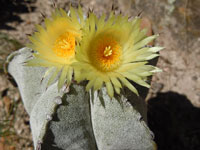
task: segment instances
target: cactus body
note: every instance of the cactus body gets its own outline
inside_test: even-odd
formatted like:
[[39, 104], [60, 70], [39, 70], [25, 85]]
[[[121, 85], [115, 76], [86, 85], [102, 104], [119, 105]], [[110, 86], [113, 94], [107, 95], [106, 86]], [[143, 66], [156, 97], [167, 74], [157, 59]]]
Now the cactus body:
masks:
[[[104, 88], [102, 88], [99, 94], [90, 92], [90, 94], [85, 91], [85, 84], [75, 84], [75, 83], [70, 86], [69, 93], [65, 90], [61, 90], [58, 93], [57, 86], [57, 82], [54, 83], [47, 88], [47, 79], [41, 82], [42, 77], [45, 71], [45, 68], [35, 67], [28, 67], [23, 64], [31, 55], [30, 49], [24, 48], [10, 55], [8, 59], [12, 58], [9, 63], [8, 71], [14, 78], [17, 82], [24, 105], [30, 117], [30, 121], [34, 144], [35, 149], [50, 150], [130, 150], [151, 150], [155, 149], [155, 144], [152, 139], [151, 132], [144, 121], [141, 118], [143, 117], [146, 121], [146, 107], [142, 98], [139, 98], [129, 94], [123, 94], [117, 99], [113, 98], [111, 101]], [[130, 103], [130, 99], [135, 102], [134, 106]]]

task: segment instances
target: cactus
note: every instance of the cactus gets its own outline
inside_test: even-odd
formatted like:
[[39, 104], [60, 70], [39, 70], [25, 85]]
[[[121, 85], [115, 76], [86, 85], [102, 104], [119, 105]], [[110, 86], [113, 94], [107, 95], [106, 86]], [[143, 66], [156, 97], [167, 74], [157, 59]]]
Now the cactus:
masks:
[[[149, 129], [146, 123], [146, 106], [142, 97], [138, 97], [127, 89], [125, 89], [120, 96], [116, 96], [112, 99], [108, 96], [105, 88], [104, 87], [98, 92], [85, 92], [85, 83], [83, 82], [79, 84], [74, 83], [69, 87], [69, 91], [63, 88], [58, 92], [57, 86], [57, 82], [55, 82], [47, 88], [48, 77], [41, 82], [42, 77], [46, 69], [41, 67], [28, 67], [23, 64], [31, 55], [31, 50], [28, 48], [23, 48], [18, 51], [11, 54], [8, 58], [9, 63], [8, 68], [8, 72], [13, 76], [17, 83], [25, 108], [29, 115], [35, 150], [40, 150], [38, 149], [47, 150], [108, 150], [151, 150], [156, 149], [156, 145], [153, 140], [152, 133]], [[144, 96], [147, 92], [146, 90], [143, 94]]]

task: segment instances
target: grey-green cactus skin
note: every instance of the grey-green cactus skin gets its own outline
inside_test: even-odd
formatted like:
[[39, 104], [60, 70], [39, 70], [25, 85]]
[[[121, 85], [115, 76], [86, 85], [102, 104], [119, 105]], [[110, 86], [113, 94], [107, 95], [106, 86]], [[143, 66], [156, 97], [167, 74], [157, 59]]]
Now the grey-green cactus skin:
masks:
[[[131, 104], [127, 96], [120, 95], [120, 104], [116, 98], [110, 99], [106, 92], [106, 88], [102, 88], [100, 95], [95, 92], [93, 101], [91, 101], [91, 113], [94, 133], [99, 150], [117, 150], [115, 149], [124, 150], [152, 150], [153, 148], [152, 134], [146, 124], [141, 115]], [[137, 105], [140, 109], [140, 111], [144, 111], [143, 109], [145, 108], [142, 102], [141, 98]], [[100, 98], [105, 101], [104, 108], [102, 105]], [[140, 98], [136, 96], [135, 98]]]
[[146, 121], [146, 107], [143, 99], [126, 90], [117, 98], [110, 99], [107, 94], [105, 88], [102, 88], [100, 93], [95, 92], [89, 93], [85, 91], [85, 86], [82, 84], [72, 84], [69, 89], [69, 91], [63, 89], [58, 92], [57, 87], [57, 82], [54, 83], [47, 88], [46, 86], [48, 77], [42, 82], [40, 82], [46, 69], [41, 67], [28, 67], [23, 64], [31, 55], [31, 50], [28, 48], [24, 48], [12, 54], [8, 57], [9, 60], [8, 71], [14, 78], [18, 85], [25, 108], [30, 116], [30, 121], [35, 150], [41, 149], [44, 150], [118, 150], [152, 150], [156, 149], [155, 144], [152, 138], [152, 134], [142, 117]]

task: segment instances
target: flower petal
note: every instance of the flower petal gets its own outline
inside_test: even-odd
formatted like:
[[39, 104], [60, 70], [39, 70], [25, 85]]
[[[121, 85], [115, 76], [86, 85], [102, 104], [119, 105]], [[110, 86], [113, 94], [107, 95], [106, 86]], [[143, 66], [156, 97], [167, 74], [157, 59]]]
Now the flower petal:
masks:
[[120, 79], [125, 86], [127, 87], [138, 96], [139, 96], [137, 89], [132, 85], [129, 81], [122, 77], [121, 79], [120, 77]]
[[62, 69], [61, 74], [59, 78], [58, 85], [58, 90], [60, 90], [64, 84], [65, 82], [68, 71], [69, 67], [68, 69], [68, 66], [64, 66]]
[[113, 97], [114, 93], [113, 87], [111, 83], [112, 82], [106, 82], [105, 85], [106, 83], [106, 88], [109, 96], [112, 97]]

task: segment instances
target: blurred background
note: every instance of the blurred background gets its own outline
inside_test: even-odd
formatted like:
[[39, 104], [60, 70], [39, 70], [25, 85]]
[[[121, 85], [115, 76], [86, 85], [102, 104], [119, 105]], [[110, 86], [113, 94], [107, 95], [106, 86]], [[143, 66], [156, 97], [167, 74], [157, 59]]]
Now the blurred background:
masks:
[[29, 118], [23, 106], [18, 89], [9, 76], [4, 71], [6, 57], [12, 52], [24, 47], [28, 41], [27, 35], [32, 34], [35, 30], [35, 24], [39, 24], [43, 23], [43, 16], [50, 16], [55, 7], [60, 7], [68, 11], [70, 1], [75, 8], [79, 1], [85, 13], [91, 8], [98, 15], [104, 13], [108, 14], [111, 11], [112, 3], [116, 11], [120, 11], [124, 14], [130, 16], [136, 16], [140, 14], [145, 18], [147, 24], [152, 26], [152, 31], [161, 36], [155, 41], [155, 45], [165, 46], [165, 50], [161, 51], [157, 66], [164, 71], [153, 76], [150, 90], [146, 100], [148, 108], [148, 122], [150, 129], [155, 133], [155, 140], [158, 146], [158, 150], [197, 150], [200, 146], [200, 8], [200, 0], [78, 0], [1, 0], [0, 3], [0, 150], [33, 150], [33, 144], [29, 124]]

